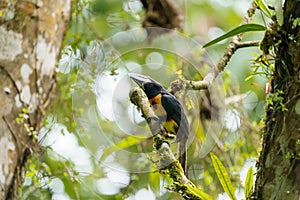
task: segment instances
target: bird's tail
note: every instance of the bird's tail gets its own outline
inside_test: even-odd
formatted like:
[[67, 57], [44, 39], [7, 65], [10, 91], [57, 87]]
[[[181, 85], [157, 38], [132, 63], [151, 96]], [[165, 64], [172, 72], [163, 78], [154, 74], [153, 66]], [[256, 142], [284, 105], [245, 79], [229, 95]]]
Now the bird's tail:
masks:
[[185, 174], [187, 175], [187, 140], [183, 140], [179, 142], [179, 161], [183, 169]]

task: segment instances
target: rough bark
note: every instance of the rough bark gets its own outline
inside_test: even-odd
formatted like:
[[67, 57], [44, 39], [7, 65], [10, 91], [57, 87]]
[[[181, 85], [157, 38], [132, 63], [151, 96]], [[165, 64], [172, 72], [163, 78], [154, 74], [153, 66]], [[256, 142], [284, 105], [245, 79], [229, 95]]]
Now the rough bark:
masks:
[[269, 103], [267, 109], [262, 151], [257, 165], [258, 169], [255, 189], [253, 197], [256, 199], [279, 199], [298, 200], [300, 197], [300, 136], [300, 117], [297, 113], [296, 105], [300, 103], [300, 11], [300, 2], [293, 0], [286, 0], [284, 6], [284, 11], [283, 15], [284, 19], [282, 27], [276, 26], [274, 30], [276, 32], [275, 36], [276, 44], [273, 43], [276, 55], [275, 68], [273, 79], [271, 83], [272, 91], [269, 97]]
[[31, 153], [35, 150], [36, 142], [36, 136], [41, 125], [45, 107], [46, 107], [49, 101], [49, 97], [55, 85], [54, 73], [56, 60], [59, 55], [63, 37], [70, 17], [70, 0], [55, 0], [51, 1], [43, 0], [27, 1], [19, 0], [7, 1], [0, 1], [0, 9], [2, 13], [0, 21], [0, 106], [0, 199], [16, 199], [21, 182], [25, 171], [26, 163]]

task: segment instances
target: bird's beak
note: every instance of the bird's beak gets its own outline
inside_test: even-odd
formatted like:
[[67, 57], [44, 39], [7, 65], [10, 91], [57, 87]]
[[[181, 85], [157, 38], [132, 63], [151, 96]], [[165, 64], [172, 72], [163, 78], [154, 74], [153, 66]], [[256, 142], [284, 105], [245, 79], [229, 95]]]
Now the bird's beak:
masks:
[[154, 81], [150, 78], [146, 76], [138, 74], [132, 73], [128, 73], [128, 76], [137, 83], [139, 87], [143, 88], [143, 84], [145, 83], [149, 83]]

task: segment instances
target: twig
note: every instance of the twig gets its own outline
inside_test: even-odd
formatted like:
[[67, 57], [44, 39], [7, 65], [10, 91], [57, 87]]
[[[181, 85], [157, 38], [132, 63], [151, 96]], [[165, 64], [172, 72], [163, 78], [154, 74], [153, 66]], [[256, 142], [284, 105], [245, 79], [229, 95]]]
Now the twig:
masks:
[[249, 41], [247, 42], [240, 42], [236, 44], [236, 49], [248, 47], [255, 47], [259, 46], [260, 42], [261, 41]]
[[169, 92], [173, 94], [181, 90], [197, 90], [208, 89], [209, 85], [210, 86], [217, 75], [218, 73], [217, 68], [214, 68], [212, 71], [208, 72], [204, 78], [200, 81], [184, 80], [178, 79], [171, 83], [169, 88], [168, 89]]

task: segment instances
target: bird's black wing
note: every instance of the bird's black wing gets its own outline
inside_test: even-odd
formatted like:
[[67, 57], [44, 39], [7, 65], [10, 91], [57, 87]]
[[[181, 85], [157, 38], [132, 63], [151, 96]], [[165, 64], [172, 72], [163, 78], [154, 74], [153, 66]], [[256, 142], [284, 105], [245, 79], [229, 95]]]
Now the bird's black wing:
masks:
[[176, 140], [178, 142], [182, 140], [187, 140], [189, 133], [189, 125], [182, 106], [180, 102], [171, 94], [167, 92], [163, 92], [162, 95], [162, 105], [167, 113], [167, 118], [171, 118], [176, 122], [179, 127], [179, 128], [176, 135], [177, 135]]
[[187, 173], [187, 142], [189, 134], [189, 125], [182, 106], [180, 102], [172, 95], [165, 91], [166, 92], [162, 92], [162, 100], [161, 98], [162, 105], [167, 113], [167, 118], [171, 118], [176, 122], [179, 127], [179, 128], [176, 134], [176, 142], [179, 142], [179, 153], [178, 151], [179, 157], [179, 161], [185, 173]]

